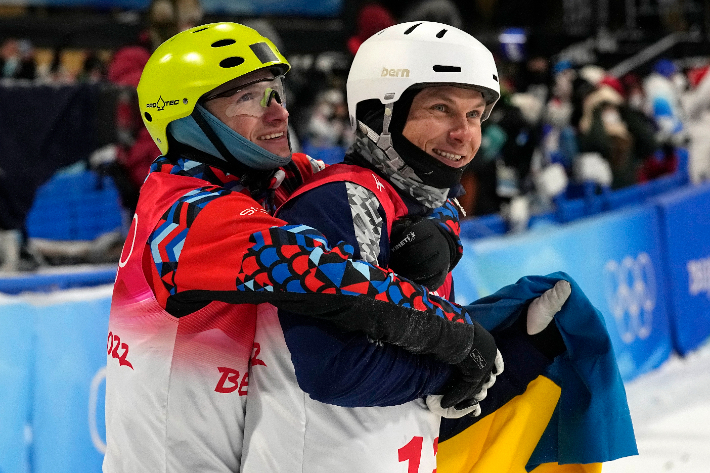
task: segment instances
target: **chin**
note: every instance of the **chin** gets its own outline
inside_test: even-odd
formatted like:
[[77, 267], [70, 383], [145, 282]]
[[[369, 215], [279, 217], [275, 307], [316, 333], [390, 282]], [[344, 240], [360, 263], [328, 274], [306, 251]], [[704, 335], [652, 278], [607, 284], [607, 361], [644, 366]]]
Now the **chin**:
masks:
[[263, 148], [271, 153], [281, 157], [290, 157], [292, 153], [289, 147], [281, 145], [275, 146], [261, 146]]
[[284, 158], [290, 158], [292, 155], [292, 153], [290, 149], [287, 149], [285, 150], [271, 151], [272, 153]]

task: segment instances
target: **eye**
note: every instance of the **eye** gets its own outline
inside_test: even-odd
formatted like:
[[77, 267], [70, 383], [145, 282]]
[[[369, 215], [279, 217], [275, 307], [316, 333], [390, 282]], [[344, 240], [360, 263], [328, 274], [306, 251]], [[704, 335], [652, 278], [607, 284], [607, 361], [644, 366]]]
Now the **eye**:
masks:
[[235, 102], [238, 103], [244, 103], [252, 100], [255, 98], [255, 94], [251, 91], [245, 91], [237, 95]]
[[436, 104], [432, 105], [431, 109], [436, 111], [443, 112], [448, 112], [449, 109], [447, 105], [446, 104], [438, 103], [440, 104]]
[[482, 115], [482, 111], [480, 110], [474, 110], [467, 113], [467, 118], [472, 119], [477, 119], [481, 117]]

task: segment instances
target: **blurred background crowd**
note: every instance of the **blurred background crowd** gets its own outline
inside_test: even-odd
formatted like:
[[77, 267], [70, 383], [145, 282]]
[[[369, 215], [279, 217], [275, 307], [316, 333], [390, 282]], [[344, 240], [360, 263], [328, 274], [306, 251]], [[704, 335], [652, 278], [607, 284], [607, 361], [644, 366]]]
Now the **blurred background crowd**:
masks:
[[[135, 89], [148, 56], [161, 42], [183, 29], [213, 21], [235, 21], [247, 24], [272, 39], [293, 65], [286, 84], [294, 148], [331, 164], [340, 160], [353, 139], [346, 106], [345, 84], [351, 59], [361, 43], [375, 32], [400, 21], [435, 20], [469, 31], [495, 53], [501, 79], [502, 97], [483, 127], [483, 145], [462, 179], [466, 194], [460, 201], [469, 218], [500, 214], [512, 232], [526, 229], [531, 216], [553, 210], [560, 200], [625, 188], [679, 172], [687, 173], [689, 186], [710, 179], [710, 7], [709, 1], [629, 0], [625, 2], [568, 0], [522, 1], [514, 0], [371, 2], [352, 0], [309, 2], [252, 2], [242, 9], [217, 0], [128, 0], [111, 2], [87, 1], [0, 6], [0, 272], [33, 270], [43, 265], [117, 261], [140, 186], [158, 152], [139, 116]], [[112, 185], [120, 203], [119, 230], [96, 235], [62, 236], [33, 232], [32, 217], [47, 182], [71, 171], [94, 176], [94, 186]], [[280, 5], [281, 11], [258, 10], [261, 4]]]

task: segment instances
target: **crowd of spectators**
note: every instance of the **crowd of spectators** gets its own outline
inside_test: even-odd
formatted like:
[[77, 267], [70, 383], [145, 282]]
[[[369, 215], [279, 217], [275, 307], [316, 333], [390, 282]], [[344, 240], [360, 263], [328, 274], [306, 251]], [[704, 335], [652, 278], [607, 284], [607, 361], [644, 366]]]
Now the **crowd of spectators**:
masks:
[[[710, 179], [710, 68], [710, 57], [689, 67], [664, 57], [643, 69], [617, 77], [598, 66], [539, 56], [516, 55], [502, 47], [497, 51], [502, 95], [489, 119], [482, 126], [482, 147], [461, 180], [467, 192], [460, 200], [469, 217], [499, 213], [522, 229], [530, 215], [554, 208], [556, 198], [570, 193], [576, 186], [592, 183], [598, 191], [627, 187], [678, 171], [679, 165], [678, 150], [685, 147], [690, 155], [686, 169], [693, 184]], [[83, 82], [112, 84], [121, 88], [115, 111], [115, 142], [96, 150], [89, 161], [94, 170], [111, 176], [120, 192], [122, 205], [130, 215], [137, 201], [138, 190], [158, 150], [142, 124], [137, 106], [135, 90], [143, 67], [155, 47], [175, 33], [203, 22], [199, 0], [153, 0], [146, 12], [146, 30], [106, 57], [94, 51], [83, 52], [82, 66], [69, 69], [62, 62], [63, 49], [58, 47], [50, 64], [39, 64], [32, 44], [27, 39], [6, 39], [0, 48], [0, 73], [2, 78], [69, 83]], [[362, 41], [380, 29], [413, 16], [463, 27], [455, 4], [448, 0], [421, 0], [397, 18], [381, 5], [367, 4], [359, 10], [353, 32], [340, 50], [326, 53], [307, 63], [294, 58], [287, 88], [294, 151], [304, 151], [327, 162], [336, 162], [353, 141], [345, 98], [345, 84], [349, 62]], [[289, 51], [267, 20], [253, 20], [251, 26], [274, 40], [288, 58]]]
[[[483, 142], [479, 154], [467, 173], [466, 184], [469, 190], [464, 206], [472, 216], [516, 210], [517, 215], [504, 215], [510, 219], [525, 219], [533, 213], [549, 210], [558, 198], [585, 184], [594, 184], [597, 193], [631, 186], [679, 171], [688, 172], [691, 182], [698, 183], [710, 178], [710, 138], [707, 134], [710, 111], [710, 78], [706, 80], [710, 59], [694, 67], [681, 68], [668, 58], [657, 59], [646, 74], [633, 72], [617, 78], [601, 67], [592, 64], [576, 65], [563, 59], [551, 65], [546, 58], [535, 57], [525, 62], [525, 74], [503, 76], [502, 98], [483, 128]], [[682, 148], [689, 151], [688, 169], [679, 169], [679, 152]]]

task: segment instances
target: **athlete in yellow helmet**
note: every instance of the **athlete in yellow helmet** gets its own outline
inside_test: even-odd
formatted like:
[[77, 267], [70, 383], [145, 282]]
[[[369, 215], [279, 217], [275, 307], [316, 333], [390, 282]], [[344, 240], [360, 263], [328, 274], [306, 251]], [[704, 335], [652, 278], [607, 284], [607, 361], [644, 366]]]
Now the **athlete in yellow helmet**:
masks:
[[[157, 48], [144, 68], [138, 87], [139, 106], [144, 123], [161, 151], [166, 155], [173, 145], [187, 145], [224, 161], [220, 166], [240, 176], [250, 168], [261, 170], [272, 170], [289, 162], [291, 153], [288, 143], [283, 77], [290, 69], [289, 63], [270, 40], [249, 27], [234, 23], [218, 23], [198, 26], [176, 35]], [[269, 115], [260, 129], [258, 125], [264, 115]], [[239, 130], [234, 129], [237, 122], [243, 122]], [[262, 135], [250, 136], [260, 131], [269, 132]]]
[[233, 23], [207, 24], [178, 33], [157, 48], [146, 65], [137, 89], [143, 121], [163, 154], [155, 160], [143, 186], [121, 257], [113, 294], [107, 338], [105, 472], [239, 472], [246, 424], [260, 420], [245, 415], [250, 365], [268, 369], [254, 337], [257, 327], [268, 328], [284, 310], [328, 320], [337, 331], [360, 331], [372, 339], [390, 343], [451, 366], [450, 372], [466, 375], [452, 378], [454, 391], [460, 378], [456, 401], [473, 403], [480, 387], [494, 382], [493, 360], [498, 350], [489, 332], [472, 322], [465, 310], [430, 293], [423, 287], [372, 264], [352, 259], [353, 248], [341, 243], [332, 249], [321, 233], [304, 225], [291, 225], [271, 215], [277, 204], [322, 165], [288, 148], [288, 120], [282, 78], [290, 67], [273, 43], [252, 29]]

